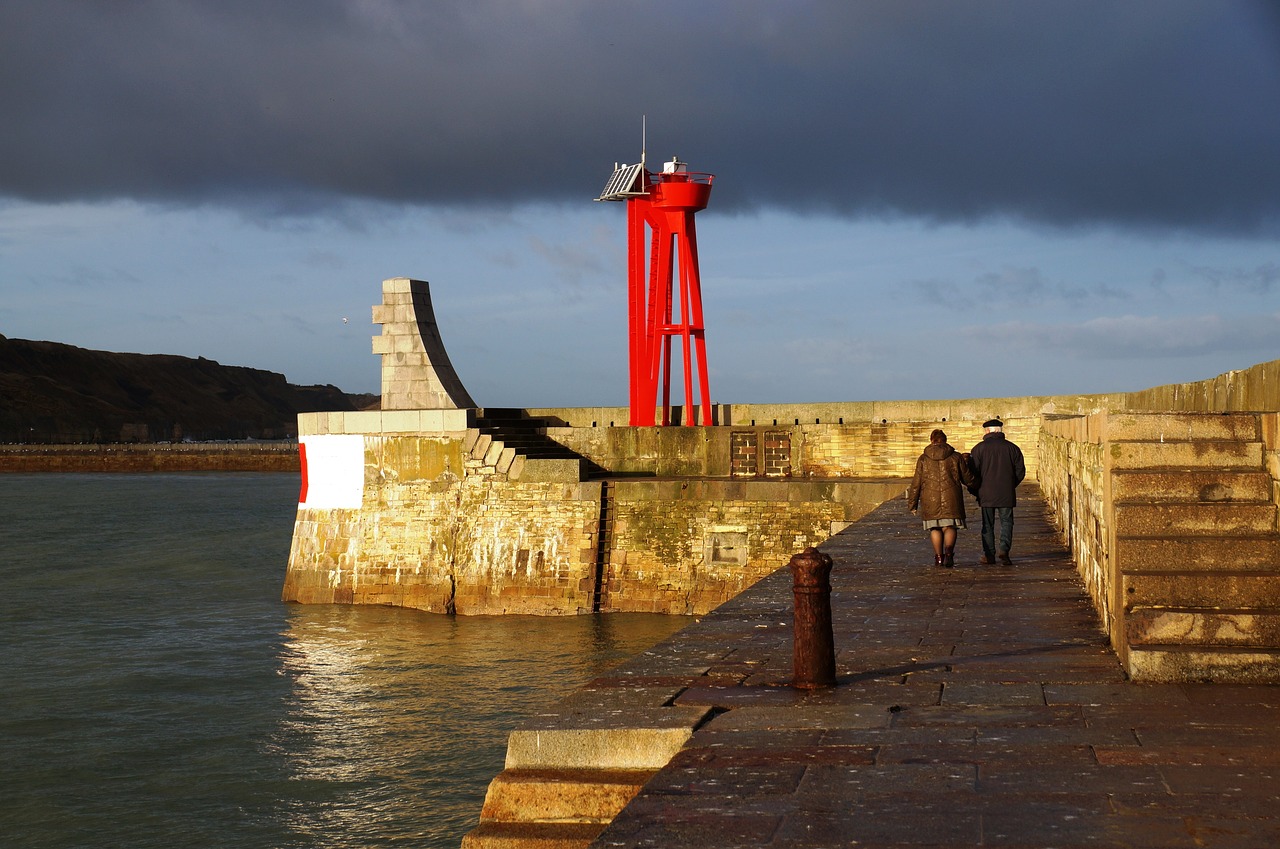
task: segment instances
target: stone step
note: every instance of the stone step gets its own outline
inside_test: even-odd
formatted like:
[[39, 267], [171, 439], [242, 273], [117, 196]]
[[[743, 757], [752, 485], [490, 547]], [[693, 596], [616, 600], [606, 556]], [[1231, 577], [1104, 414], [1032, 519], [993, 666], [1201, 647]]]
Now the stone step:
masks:
[[603, 693], [580, 691], [556, 706], [592, 706], [603, 703], [614, 708], [599, 715], [545, 713], [510, 733], [506, 758], [506, 769], [557, 769], [656, 770], [666, 765], [691, 737], [693, 729], [704, 720], [710, 709], [706, 707], [680, 707], [649, 704], [655, 696], [673, 697], [665, 688], [636, 687], [624, 692], [612, 689]]
[[1112, 496], [1115, 503], [1138, 501], [1193, 502], [1264, 502], [1270, 500], [1272, 482], [1269, 474], [1261, 470], [1227, 470], [1207, 469], [1185, 470], [1151, 469], [1147, 470], [1117, 470], [1112, 475]]
[[1271, 684], [1280, 679], [1280, 652], [1268, 650], [1253, 651], [1226, 647], [1216, 650], [1203, 650], [1187, 647], [1177, 647], [1146, 650], [1137, 647], [1129, 651], [1127, 664], [1132, 677], [1145, 683], [1175, 683], [1229, 681], [1241, 684]]
[[1183, 574], [1132, 574], [1126, 571], [1123, 577], [1123, 590], [1126, 610], [1130, 612], [1143, 608], [1156, 609], [1211, 610], [1215, 609], [1220, 611], [1280, 613], [1280, 573], [1264, 574], [1233, 574], [1211, 573]]
[[1164, 413], [1143, 413], [1125, 412], [1108, 414], [1106, 421], [1108, 439], [1114, 441], [1182, 442], [1207, 440], [1251, 442], [1261, 440], [1258, 415], [1248, 413], [1230, 414]]
[[1208, 469], [1263, 470], [1264, 449], [1262, 442], [1218, 441], [1173, 442], [1129, 441], [1112, 441], [1108, 446], [1111, 470], [1142, 469]]
[[653, 770], [531, 770], [509, 769], [498, 775], [490, 784], [481, 814], [481, 822], [589, 822], [608, 823], [634, 797], [653, 774]]
[[1227, 612], [1211, 610], [1187, 609], [1178, 610], [1149, 608], [1129, 611], [1125, 618], [1125, 627], [1130, 645], [1136, 646], [1177, 645], [1222, 646], [1277, 649], [1280, 645], [1280, 610], [1265, 612]]
[[1115, 542], [1116, 559], [1126, 571], [1145, 572], [1176, 571], [1180, 572], [1195, 571], [1213, 572], [1220, 571], [1280, 571], [1280, 536], [1271, 534], [1262, 536], [1143, 538], [1118, 537]]
[[461, 844], [461, 849], [586, 849], [607, 825], [602, 823], [482, 823], [465, 835]]
[[1276, 531], [1276, 505], [1268, 501], [1263, 503], [1136, 503], [1116, 504], [1114, 510], [1114, 529], [1117, 537], [1162, 537], [1169, 539], [1180, 537], [1253, 535], [1263, 536]]

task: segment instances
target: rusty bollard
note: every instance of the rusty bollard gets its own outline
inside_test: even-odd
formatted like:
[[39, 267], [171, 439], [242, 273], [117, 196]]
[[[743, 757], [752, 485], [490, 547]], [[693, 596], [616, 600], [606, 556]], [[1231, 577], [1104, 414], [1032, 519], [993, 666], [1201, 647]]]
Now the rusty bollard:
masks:
[[808, 689], [835, 686], [835, 660], [830, 597], [831, 591], [829, 578], [833, 559], [813, 547], [808, 547], [802, 552], [793, 556], [789, 564], [793, 574], [794, 620], [793, 687]]

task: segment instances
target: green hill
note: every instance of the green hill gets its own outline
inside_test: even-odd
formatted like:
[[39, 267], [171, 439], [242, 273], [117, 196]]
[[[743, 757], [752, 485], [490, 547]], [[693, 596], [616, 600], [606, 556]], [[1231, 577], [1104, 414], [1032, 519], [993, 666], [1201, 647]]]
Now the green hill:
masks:
[[0, 442], [21, 443], [150, 442], [297, 438], [296, 414], [323, 410], [346, 411], [376, 406], [378, 396], [346, 394], [334, 386], [299, 386], [288, 383], [283, 375], [253, 368], [223, 365], [203, 358], [94, 351], [59, 343], [0, 338]]

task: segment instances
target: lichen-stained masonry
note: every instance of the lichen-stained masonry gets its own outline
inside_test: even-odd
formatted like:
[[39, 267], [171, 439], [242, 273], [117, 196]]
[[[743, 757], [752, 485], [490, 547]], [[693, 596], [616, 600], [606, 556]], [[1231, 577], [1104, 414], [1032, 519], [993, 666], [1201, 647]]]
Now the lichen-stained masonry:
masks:
[[[385, 280], [373, 350], [384, 358], [382, 410], [299, 416], [303, 484], [283, 598], [299, 602], [388, 604], [456, 614], [633, 612], [706, 613], [903, 491], [930, 431], [940, 426], [962, 452], [981, 440], [981, 421], [999, 417], [1009, 438], [1023, 447], [1029, 477], [1040, 482], [1113, 645], [1132, 676], [1148, 680], [1277, 680], [1280, 665], [1280, 360], [1195, 383], [1110, 395], [771, 405], [713, 405], [709, 426], [627, 427], [624, 408], [493, 410], [475, 407], [448, 362], [424, 281]], [[693, 412], [673, 408], [673, 421], [694, 421]]]

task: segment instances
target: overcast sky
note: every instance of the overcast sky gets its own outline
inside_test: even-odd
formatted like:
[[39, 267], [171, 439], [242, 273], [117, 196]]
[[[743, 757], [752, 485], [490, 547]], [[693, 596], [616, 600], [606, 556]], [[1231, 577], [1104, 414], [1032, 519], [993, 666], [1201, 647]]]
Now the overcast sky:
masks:
[[625, 405], [627, 396], [624, 205], [594, 202], [617, 161], [638, 161], [645, 115], [649, 166], [675, 155], [716, 177], [710, 205], [697, 219], [712, 395], [720, 403], [938, 398], [1119, 391], [1206, 377], [1280, 356], [1280, 4], [1269, 0], [969, 0], [625, 2], [621, 0], [302, 0], [264, 3], [259, 0], [3, 0], [0, 16], [0, 334], [109, 350], [183, 354], [282, 372], [294, 383], [333, 383], [349, 391], [379, 391], [379, 358], [370, 353], [370, 312], [385, 277], [428, 279], [442, 333], [458, 373], [481, 406]]

